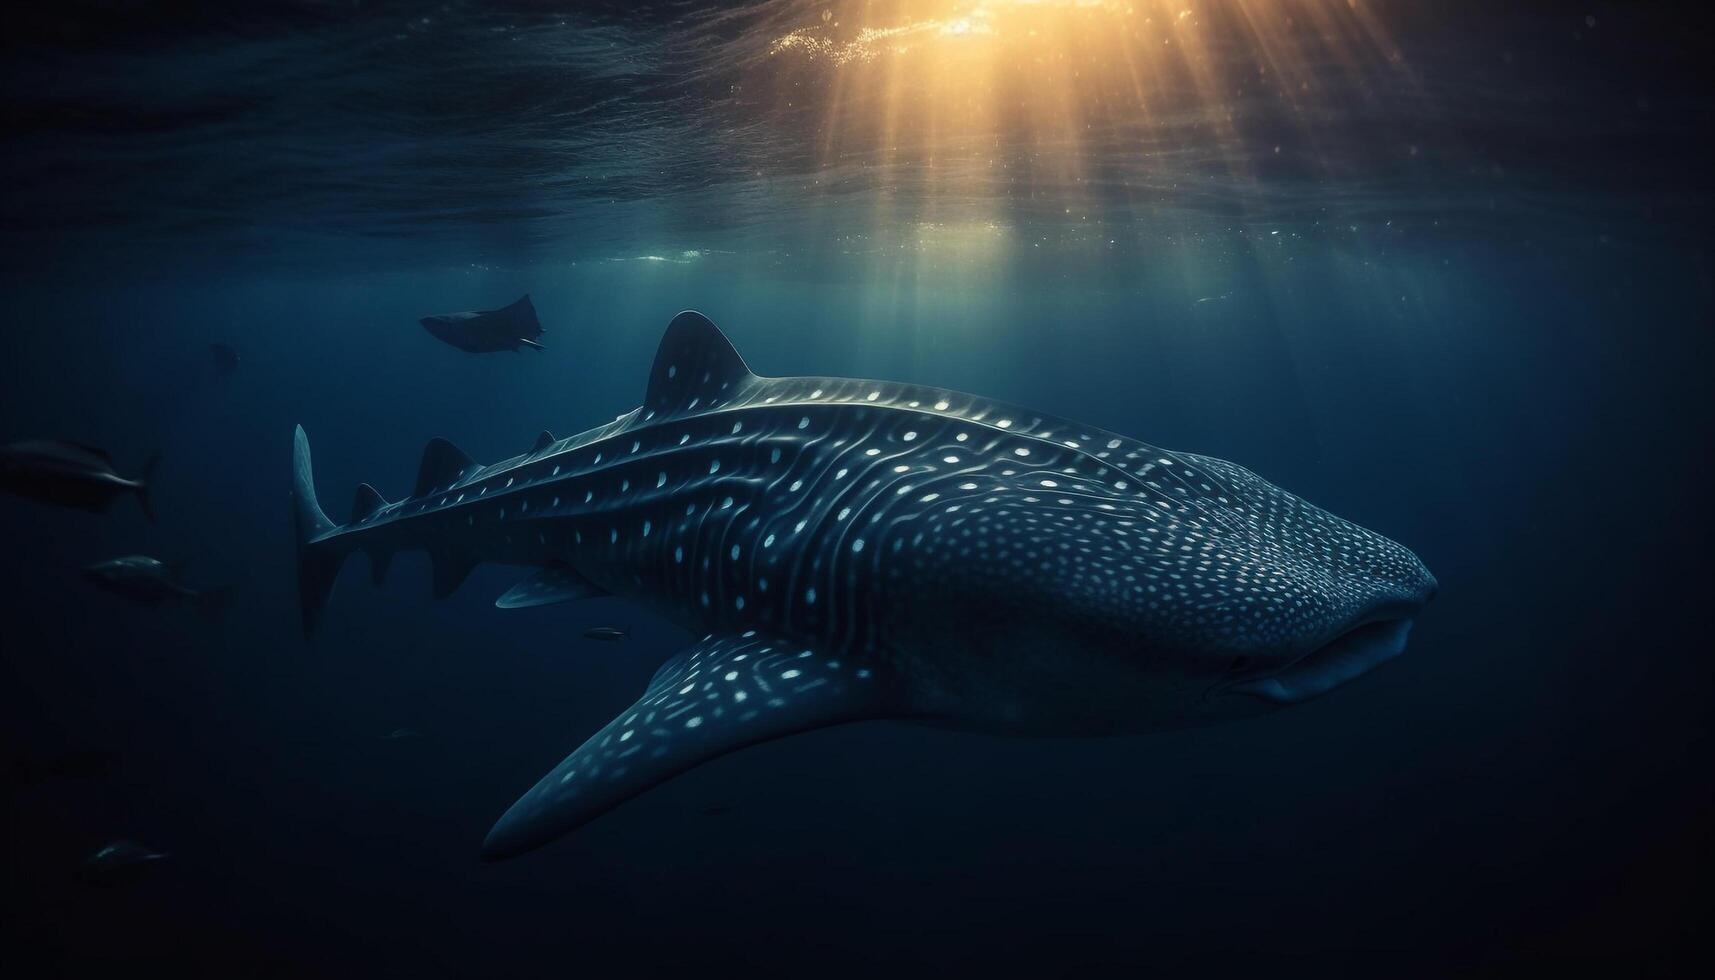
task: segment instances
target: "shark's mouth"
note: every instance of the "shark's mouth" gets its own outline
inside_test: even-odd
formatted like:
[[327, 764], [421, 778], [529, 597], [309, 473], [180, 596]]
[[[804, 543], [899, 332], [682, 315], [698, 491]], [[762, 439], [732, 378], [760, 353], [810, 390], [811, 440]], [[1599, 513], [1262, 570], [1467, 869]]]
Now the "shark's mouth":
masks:
[[1239, 682], [1227, 688], [1226, 693], [1243, 694], [1279, 704], [1299, 703], [1321, 695], [1366, 673], [1403, 652], [1412, 623], [1411, 618], [1390, 618], [1370, 621], [1353, 628], [1280, 670], [1266, 676]]

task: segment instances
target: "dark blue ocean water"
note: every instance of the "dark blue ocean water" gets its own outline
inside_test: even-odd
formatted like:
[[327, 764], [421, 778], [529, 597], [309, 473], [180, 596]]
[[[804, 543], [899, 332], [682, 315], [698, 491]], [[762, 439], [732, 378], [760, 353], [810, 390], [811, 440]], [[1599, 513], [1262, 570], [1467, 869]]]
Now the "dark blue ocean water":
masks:
[[[1307, 1], [1246, 34], [1229, 6], [1196, 4], [1205, 57], [1143, 66], [1152, 114], [1125, 113], [1060, 74], [1038, 84], [1095, 101], [1078, 126], [967, 122], [983, 105], [966, 89], [934, 126], [877, 126], [947, 86], [901, 68], [903, 98], [828, 93], [874, 81], [770, 45], [855, 12], [781, 0], [742, 8], [264, 4], [240, 15], [214, 6], [73, 4], [61, 13], [7, 14], [0, 438], [69, 437], [109, 448], [126, 474], [162, 453], [152, 525], [126, 500], [102, 517], [1, 500], [6, 828], [3, 916], [7, 958], [105, 976], [140, 962], [189, 974], [485, 976], [749, 969], [753, 973], [1142, 969], [1197, 975], [1256, 970], [1435, 973], [1594, 961], [1627, 973], [1693, 952], [1710, 860], [1709, 451], [1714, 430], [1710, 201], [1695, 142], [1710, 120], [1692, 55], [1706, 34], [1665, 9], [1358, 5], [1371, 30]], [[287, 487], [292, 425], [309, 431], [323, 500], [338, 517], [357, 482], [404, 496], [428, 438], [447, 437], [484, 463], [523, 451], [542, 427], [566, 436], [635, 407], [664, 324], [684, 307], [711, 315], [758, 372], [882, 378], [971, 390], [1178, 448], [1224, 457], [1417, 551], [1442, 586], [1402, 658], [1325, 698], [1253, 721], [1137, 738], [1021, 741], [867, 722], [762, 745], [694, 769], [543, 850], [499, 865], [476, 860], [481, 836], [511, 801], [632, 698], [688, 637], [613, 599], [503, 613], [491, 605], [519, 570], [484, 566], [449, 600], [430, 600], [426, 559], [404, 553], [379, 591], [352, 559], [314, 644], [299, 636]], [[129, 606], [82, 583], [81, 565], [130, 552], [188, 561], [188, 578], [235, 590], [226, 621]], [[547, 352], [472, 356], [435, 342], [415, 322], [423, 314], [504, 304], [528, 292], [546, 329]], [[77, 875], [85, 855], [119, 836], [171, 853], [141, 881], [94, 888]], [[206, 346], [237, 346], [240, 369], [222, 376]], [[633, 627], [621, 645], [582, 639], [597, 624]]]

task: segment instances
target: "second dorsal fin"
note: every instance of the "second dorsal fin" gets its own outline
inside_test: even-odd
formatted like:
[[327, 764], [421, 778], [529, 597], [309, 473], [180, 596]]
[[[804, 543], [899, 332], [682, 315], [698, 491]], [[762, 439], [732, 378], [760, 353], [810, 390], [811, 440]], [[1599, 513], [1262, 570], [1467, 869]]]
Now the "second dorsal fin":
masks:
[[553, 444], [556, 440], [551, 431], [545, 429], [540, 432], [532, 447], [531, 452], [534, 453], [540, 452]]
[[361, 483], [357, 489], [355, 494], [350, 522], [354, 524], [371, 516], [386, 505], [386, 501], [373, 487], [366, 483]]
[[731, 399], [755, 377], [722, 331], [706, 317], [694, 311], [685, 311], [676, 316], [669, 325], [658, 348], [644, 402], [645, 411], [668, 415], [726, 402]]
[[475, 464], [469, 456], [445, 439], [434, 438], [426, 445], [420, 466], [413, 496], [421, 496], [438, 487], [449, 485]]

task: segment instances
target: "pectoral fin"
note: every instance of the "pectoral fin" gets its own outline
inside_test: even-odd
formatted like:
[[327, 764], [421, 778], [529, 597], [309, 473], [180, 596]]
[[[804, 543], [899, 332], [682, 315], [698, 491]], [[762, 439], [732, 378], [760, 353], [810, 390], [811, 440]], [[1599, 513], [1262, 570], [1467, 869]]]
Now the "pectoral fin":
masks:
[[673, 776], [713, 758], [756, 743], [826, 726], [889, 714], [882, 681], [873, 668], [772, 639], [749, 635], [742, 637], [705, 638], [668, 662], [655, 676], [644, 696], [578, 748], [509, 809], [488, 834], [482, 849], [485, 859], [505, 858], [541, 846]]
[[554, 563], [545, 567], [535, 574], [516, 585], [496, 600], [495, 605], [503, 609], [527, 608], [580, 599], [600, 597], [609, 594], [586, 579], [569, 565]]

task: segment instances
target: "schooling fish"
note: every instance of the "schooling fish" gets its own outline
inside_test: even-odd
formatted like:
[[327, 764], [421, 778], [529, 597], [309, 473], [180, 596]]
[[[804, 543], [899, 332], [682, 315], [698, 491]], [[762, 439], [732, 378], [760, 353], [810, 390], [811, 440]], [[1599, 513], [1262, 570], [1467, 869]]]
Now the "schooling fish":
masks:
[[0, 448], [0, 490], [32, 500], [93, 512], [105, 512], [116, 497], [125, 494], [135, 494], [147, 518], [154, 520], [149, 493], [149, 481], [160, 457], [153, 457], [144, 465], [141, 476], [134, 480], [123, 478], [116, 472], [111, 457], [102, 450], [75, 442], [50, 440], [36, 440], [13, 443]]
[[589, 639], [613, 642], [626, 639], [629, 634], [629, 628], [601, 627], [595, 627], [585, 630], [583, 636]]
[[196, 589], [186, 586], [181, 580], [181, 569], [147, 556], [127, 556], [93, 564], [83, 569], [86, 579], [100, 589], [145, 605], [156, 606], [171, 602], [183, 602], [196, 606], [208, 616], [217, 617], [224, 613], [230, 594], [224, 589]]
[[674, 775], [743, 746], [832, 724], [884, 717], [979, 731], [1043, 735], [1119, 735], [1247, 716], [1321, 695], [1396, 656], [1437, 583], [1413, 553], [1220, 459], [1167, 450], [1029, 409], [934, 387], [832, 378], [763, 378], [752, 373], [724, 335], [703, 315], [685, 311], [671, 322], [654, 361], [642, 406], [608, 424], [534, 452], [482, 467], [443, 439], [428, 444], [411, 498], [388, 504], [369, 491], [346, 526], [334, 525], [317, 505], [305, 432], [295, 432], [293, 491], [303, 626], [313, 629], [345, 556], [361, 549], [380, 562], [400, 548], [430, 552], [435, 595], [450, 595], [481, 560], [539, 567], [515, 592], [531, 605], [603, 595], [630, 597], [702, 637], [659, 669], [644, 693], [516, 802], [487, 835], [483, 855], [502, 858], [542, 845]]
[[522, 345], [539, 350], [546, 349], [536, 340], [544, 333], [528, 294], [512, 304], [495, 310], [464, 312], [423, 317], [420, 322], [434, 337], [467, 352], [480, 353], [503, 351], [518, 351]]

